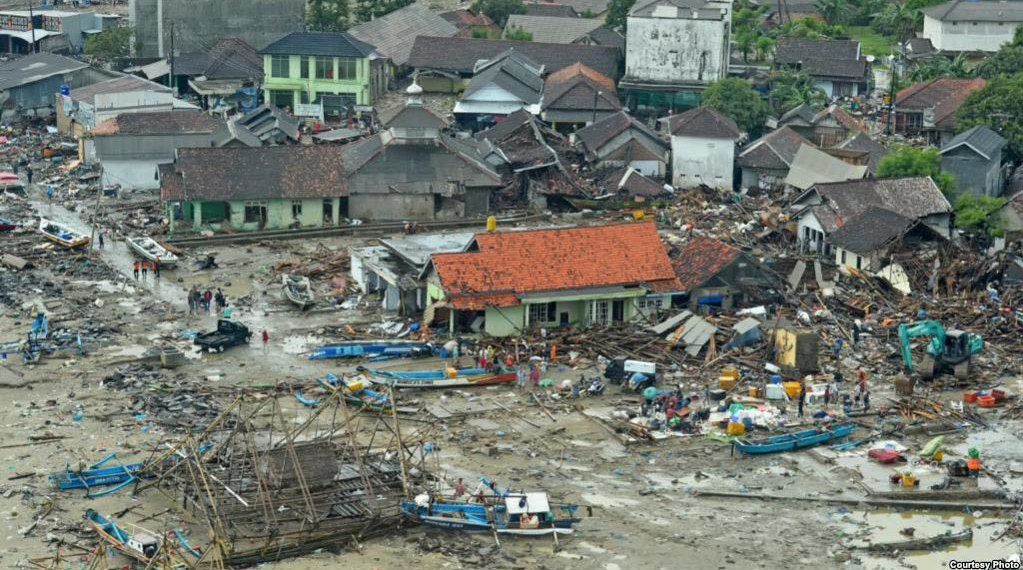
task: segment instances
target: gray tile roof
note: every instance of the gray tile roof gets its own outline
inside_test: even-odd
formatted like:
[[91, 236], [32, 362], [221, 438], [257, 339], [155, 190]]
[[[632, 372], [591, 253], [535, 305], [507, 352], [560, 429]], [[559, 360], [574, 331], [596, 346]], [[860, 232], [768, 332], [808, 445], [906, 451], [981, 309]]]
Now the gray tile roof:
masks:
[[616, 111], [622, 108], [614, 82], [582, 64], [575, 64], [550, 75], [546, 78], [542, 110], [559, 109], [571, 111], [587, 110]]
[[623, 51], [625, 48], [625, 39], [621, 34], [614, 30], [603, 26], [595, 29], [587, 35], [596, 45], [615, 47]]
[[623, 167], [613, 171], [596, 184], [606, 193], [620, 193], [629, 196], [641, 196], [650, 197], [657, 196], [667, 193], [662, 184], [653, 180], [630, 167]]
[[880, 160], [889, 153], [889, 150], [881, 143], [869, 137], [866, 133], [860, 132], [840, 143], [836, 148], [851, 150], [869, 152], [868, 170], [871, 174], [875, 173]]
[[354, 37], [375, 47], [378, 52], [389, 58], [397, 65], [406, 65], [416, 37], [423, 36], [451, 37], [458, 33], [458, 28], [436, 13], [429, 10], [424, 4], [414, 3], [377, 18], [353, 27], [347, 31]]
[[89, 67], [87, 63], [58, 55], [44, 52], [19, 57], [7, 62], [0, 62], [0, 90], [30, 84], [54, 76]]
[[527, 104], [535, 104], [540, 102], [542, 98], [544, 82], [540, 74], [540, 66], [527, 58], [514, 49], [510, 49], [482, 66], [469, 82], [464, 91], [463, 99], [490, 85], [496, 85], [519, 98]]
[[610, 0], [558, 0], [558, 3], [568, 5], [570, 6], [581, 16], [588, 11], [595, 15], [603, 14], [608, 8]]
[[904, 216], [916, 219], [935, 214], [952, 213], [952, 206], [929, 176], [918, 177], [890, 178], [870, 178], [840, 182], [815, 184], [813, 188], [837, 214], [842, 220], [850, 220], [872, 206], [882, 207], [899, 213]]
[[859, 54], [859, 42], [854, 40], [838, 40], [795, 38], [784, 38], [778, 41], [775, 56], [776, 63], [793, 64], [801, 61], [805, 62], [814, 59], [823, 59], [856, 60]]
[[802, 64], [802, 71], [813, 77], [826, 77], [856, 79], [865, 79], [867, 68], [867, 63], [865, 59], [853, 60], [847, 60], [824, 58], [805, 60]]
[[416, 38], [408, 64], [414, 68], [438, 70], [462, 74], [471, 74], [477, 62], [493, 58], [510, 48], [514, 48], [530, 59], [545, 66], [545, 73], [551, 73], [579, 62], [613, 79], [619, 78], [620, 51], [612, 47], [575, 44], [553, 44], [534, 42], [464, 38], [459, 37], [447, 38], [421, 36]]
[[258, 53], [265, 54], [288, 55], [315, 55], [358, 58], [370, 55], [374, 50], [374, 46], [363, 42], [348, 33], [320, 32], [293, 32], [264, 48]]
[[1014, 23], [1023, 22], [1023, 2], [1015, 1], [986, 1], [974, 0], [968, 1], [955, 0], [921, 10], [925, 15], [941, 21], [959, 21], [1009, 22]]
[[628, 129], [633, 128], [643, 133], [666, 149], [668, 145], [653, 131], [625, 111], [621, 111], [578, 130], [575, 134], [576, 139], [590, 152], [594, 152], [616, 136]]
[[217, 41], [209, 51], [178, 54], [174, 60], [174, 71], [176, 75], [204, 76], [208, 79], [234, 79], [263, 78], [263, 58], [256, 49], [243, 41], [235, 38], [226, 38]]
[[739, 128], [733, 120], [719, 112], [708, 107], [702, 106], [668, 118], [671, 135], [709, 138], [738, 139], [741, 135]]
[[130, 75], [115, 78], [72, 90], [69, 97], [74, 101], [83, 102], [94, 106], [96, 96], [100, 94], [107, 94], [146, 91], [163, 92], [171, 92], [169, 87], [138, 77]]
[[449, 126], [449, 121], [431, 110], [421, 105], [409, 104], [394, 107], [378, 114], [379, 122], [386, 127], [409, 128], [434, 128], [441, 129]]
[[801, 145], [814, 146], [811, 142], [802, 137], [787, 125], [770, 133], [748, 145], [737, 157], [738, 165], [750, 168], [759, 168], [781, 170], [788, 169]]
[[526, 14], [532, 16], [542, 16], [566, 18], [575, 18], [579, 16], [573, 7], [565, 4], [542, 2], [525, 2]]
[[527, 111], [520, 109], [506, 116], [505, 120], [484, 131], [477, 134], [477, 138], [494, 142], [500, 141], [514, 132], [523, 124], [532, 120], [532, 115]]
[[942, 148], [941, 155], [963, 145], [966, 145], [987, 159], [1000, 158], [1002, 150], [1008, 141], [987, 126], [979, 125], [957, 135]]
[[903, 236], [919, 222], [901, 215], [893, 211], [875, 206], [870, 206], [860, 214], [848, 221], [829, 235], [827, 239], [834, 246], [862, 255], [867, 255], [890, 242]]
[[121, 134], [136, 135], [169, 134], [212, 133], [225, 125], [223, 120], [212, 116], [200, 110], [172, 110], [135, 113], [125, 113], [105, 121], [95, 128], [93, 132], [96, 136]]
[[546, 43], [570, 44], [575, 42], [602, 25], [603, 21], [596, 19], [549, 17], [513, 14], [509, 17], [504, 30], [506, 35], [512, 30], [522, 29], [532, 34], [532, 41]]

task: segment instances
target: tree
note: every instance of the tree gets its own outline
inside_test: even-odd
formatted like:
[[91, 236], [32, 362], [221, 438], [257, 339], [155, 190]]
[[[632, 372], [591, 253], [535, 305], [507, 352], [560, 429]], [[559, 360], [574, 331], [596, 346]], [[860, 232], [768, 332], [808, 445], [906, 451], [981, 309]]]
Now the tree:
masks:
[[1003, 198], [984, 196], [975, 196], [969, 192], [963, 192], [955, 200], [956, 226], [967, 232], [978, 232], [983, 233], [990, 237], [997, 237], [1003, 235], [1003, 227], [1001, 218], [995, 214], [1007, 201]]
[[1013, 40], [1005, 44], [995, 53], [983, 59], [977, 67], [975, 72], [978, 76], [990, 79], [999, 75], [1010, 75], [1023, 73], [1023, 26], [1018, 26], [1015, 31]]
[[786, 112], [802, 104], [806, 104], [815, 110], [823, 108], [829, 100], [828, 96], [814, 85], [812, 80], [806, 73], [792, 70], [781, 70], [773, 73], [771, 78], [769, 96], [769, 103], [770, 109], [776, 116], [780, 116]]
[[340, 32], [346, 30], [350, 25], [351, 15], [348, 0], [309, 0], [307, 5], [306, 22], [309, 29], [315, 31], [321, 31]]
[[636, 0], [610, 0], [605, 19], [605, 26], [619, 32], [624, 36], [626, 32], [628, 15]]
[[959, 108], [956, 123], [957, 130], [962, 131], [978, 125], [987, 125], [1009, 141], [1012, 152], [1018, 157], [1023, 156], [1023, 73], [1009, 76], [999, 76], [989, 80], [986, 86], [970, 93]]
[[756, 50], [757, 58], [760, 61], [766, 61], [770, 53], [774, 48], [776, 43], [774, 39], [765, 35], [763, 35], [757, 38], [755, 46]]
[[522, 0], [478, 0], [472, 7], [474, 12], [484, 14], [491, 18], [497, 25], [503, 28], [505, 25], [509, 16], [513, 14], [526, 14], [526, 8]]
[[951, 174], [941, 172], [939, 151], [935, 148], [927, 148], [923, 149], [910, 146], [901, 146], [881, 159], [877, 168], [877, 178], [883, 178], [917, 176], [930, 176], [945, 195], [950, 198], [955, 195], [955, 179]]
[[909, 39], [922, 23], [923, 18], [918, 9], [911, 8], [904, 4], [894, 2], [887, 5], [877, 16], [872, 23], [872, 27], [877, 31], [886, 35], [895, 35], [898, 42], [902, 43]]
[[776, 33], [778, 38], [800, 38], [823, 39], [833, 39], [847, 37], [846, 29], [841, 24], [830, 24], [826, 22], [812, 18], [801, 18], [794, 20], [788, 20], [778, 28]]
[[744, 62], [748, 62], [749, 53], [754, 49], [757, 38], [750, 30], [743, 30], [741, 31], [737, 31], [734, 37], [736, 45], [742, 55]]
[[505, 39], [519, 41], [532, 41], [533, 37], [533, 33], [517, 26], [513, 26], [505, 32]]
[[[358, 0], [355, 11], [357, 22], [365, 22], [384, 15], [411, 4], [416, 0]], [[345, 0], [334, 0], [339, 3], [345, 2]]]
[[87, 37], [84, 48], [86, 54], [102, 60], [112, 60], [116, 58], [129, 56], [131, 50], [133, 29], [129, 27], [115, 27]]
[[703, 105], [716, 110], [729, 117], [745, 132], [753, 132], [758, 130], [764, 125], [767, 115], [767, 106], [760, 94], [755, 91], [747, 81], [737, 78], [726, 78], [710, 84], [703, 93]]
[[847, 0], [816, 0], [814, 4], [819, 14], [828, 22], [832, 24], [843, 24], [847, 22], [853, 11], [853, 6], [850, 5]]
[[938, 78], [947, 77], [965, 78], [970, 77], [974, 74], [974, 70], [969, 68], [964, 54], [960, 53], [952, 60], [942, 57], [937, 57], [926, 60], [917, 64], [910, 73], [909, 77], [912, 82], [918, 82], [927, 81]]

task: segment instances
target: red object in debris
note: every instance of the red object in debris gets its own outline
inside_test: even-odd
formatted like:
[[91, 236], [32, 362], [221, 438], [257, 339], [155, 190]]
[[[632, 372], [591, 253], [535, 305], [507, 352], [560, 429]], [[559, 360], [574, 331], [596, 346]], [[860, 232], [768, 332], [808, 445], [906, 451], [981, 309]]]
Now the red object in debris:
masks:
[[994, 407], [996, 402], [995, 396], [979, 396], [977, 400], [978, 405], [982, 407]]
[[972, 403], [976, 401], [977, 399], [977, 393], [975, 392], [966, 392], [963, 397], [964, 401], [968, 403]]
[[890, 464], [905, 461], [904, 457], [896, 451], [888, 449], [879, 448], [868, 451], [868, 456], [873, 459], [877, 460], [881, 464]]
[[991, 392], [991, 396], [995, 398], [996, 402], [1005, 399], [1006, 395], [1005, 391], [998, 389], [993, 389]]

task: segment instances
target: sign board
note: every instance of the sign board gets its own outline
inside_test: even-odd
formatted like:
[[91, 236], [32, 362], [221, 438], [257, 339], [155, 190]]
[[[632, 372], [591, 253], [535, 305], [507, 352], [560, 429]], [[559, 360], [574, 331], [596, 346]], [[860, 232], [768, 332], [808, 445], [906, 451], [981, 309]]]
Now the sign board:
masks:
[[315, 118], [323, 122], [323, 108], [322, 103], [318, 104], [296, 104], [294, 114], [298, 117], [304, 117]]

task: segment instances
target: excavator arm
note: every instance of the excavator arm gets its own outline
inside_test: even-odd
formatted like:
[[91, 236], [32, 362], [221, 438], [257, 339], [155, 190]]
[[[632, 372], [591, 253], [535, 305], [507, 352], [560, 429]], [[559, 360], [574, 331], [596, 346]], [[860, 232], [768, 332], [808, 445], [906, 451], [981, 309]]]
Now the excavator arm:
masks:
[[927, 352], [936, 357], [940, 356], [944, 349], [945, 335], [945, 329], [939, 322], [930, 319], [909, 324], [899, 324], [898, 331], [903, 361], [908, 371], [912, 372], [914, 367], [911, 349], [910, 339], [919, 336], [929, 336], [930, 340], [927, 347]]

